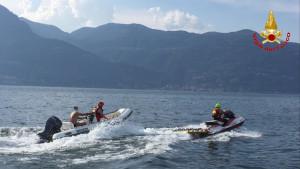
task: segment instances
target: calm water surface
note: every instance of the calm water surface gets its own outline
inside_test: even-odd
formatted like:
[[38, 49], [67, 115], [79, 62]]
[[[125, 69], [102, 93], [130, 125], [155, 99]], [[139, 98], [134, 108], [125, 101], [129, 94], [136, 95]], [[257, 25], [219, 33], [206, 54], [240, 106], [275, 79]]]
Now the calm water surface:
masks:
[[[299, 95], [283, 95], [228, 93], [183, 92], [128, 90], [68, 88], [30, 87], [0, 86], [0, 169], [25, 168], [29, 169], [42, 168], [86, 168], [125, 169], [130, 168], [159, 169], [164, 168], [235, 169], [300, 169], [300, 138], [299, 134], [300, 124], [300, 102]], [[40, 144], [35, 144], [37, 139], [36, 133], [42, 130], [45, 122], [49, 116], [54, 115], [66, 121], [74, 105], [79, 106], [81, 110], [86, 112], [100, 99], [105, 100], [105, 113], [123, 107], [134, 109], [134, 114], [124, 123], [114, 126], [108, 126], [100, 125], [90, 133], [73, 137], [60, 139], [50, 143]], [[172, 129], [179, 127], [196, 127], [202, 122], [210, 119], [210, 111], [216, 102], [221, 102], [225, 108], [229, 108], [247, 119], [244, 125], [237, 130], [202, 139], [192, 139], [188, 135], [172, 133]]]

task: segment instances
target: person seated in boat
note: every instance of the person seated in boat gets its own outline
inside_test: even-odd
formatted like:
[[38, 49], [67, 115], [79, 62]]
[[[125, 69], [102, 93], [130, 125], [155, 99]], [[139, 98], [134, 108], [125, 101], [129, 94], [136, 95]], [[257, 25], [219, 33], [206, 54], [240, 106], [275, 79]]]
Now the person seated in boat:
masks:
[[227, 125], [226, 124], [228, 120], [225, 118], [224, 117], [224, 110], [221, 109], [221, 105], [220, 103], [216, 103], [215, 107], [212, 111], [212, 115], [213, 119], [219, 121], [223, 123], [223, 125]]
[[96, 114], [93, 112], [87, 113], [83, 113], [79, 112], [79, 110], [77, 106], [72, 107], [75, 109], [71, 112], [70, 116], [70, 120], [69, 121], [73, 123], [74, 127], [76, 127], [86, 125], [86, 122], [82, 121], [79, 121], [79, 118], [83, 116], [86, 116]]
[[103, 113], [104, 109], [103, 111], [104, 102], [102, 101], [100, 101], [97, 105], [95, 109], [94, 108], [93, 113], [95, 113], [97, 122], [98, 122], [102, 119], [107, 119], [108, 121], [108, 119]]

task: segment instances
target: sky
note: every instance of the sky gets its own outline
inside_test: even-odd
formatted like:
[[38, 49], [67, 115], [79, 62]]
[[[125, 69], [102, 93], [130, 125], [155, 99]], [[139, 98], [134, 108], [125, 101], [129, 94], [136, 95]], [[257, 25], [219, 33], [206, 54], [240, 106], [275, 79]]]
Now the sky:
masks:
[[108, 23], [135, 23], [142, 24], [151, 28], [163, 30], [182, 30], [197, 33], [203, 33], [211, 31], [222, 32], [231, 32], [243, 29], [250, 29], [259, 32], [263, 30], [269, 10], [273, 10], [279, 29], [285, 36], [287, 32], [291, 32], [291, 41], [300, 42], [299, 32], [300, 28], [299, 17], [300, 0], [206, 0], [0, 0], [0, 4], [6, 7], [18, 16], [26, 18], [30, 20], [42, 23], [54, 25], [67, 32], [71, 32], [82, 27], [94, 27]]

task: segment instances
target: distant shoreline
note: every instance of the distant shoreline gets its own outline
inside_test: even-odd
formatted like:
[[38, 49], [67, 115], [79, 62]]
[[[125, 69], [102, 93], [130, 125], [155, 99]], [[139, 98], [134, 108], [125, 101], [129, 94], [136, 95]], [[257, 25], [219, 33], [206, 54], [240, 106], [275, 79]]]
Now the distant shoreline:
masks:
[[135, 88], [137, 89], [131, 88], [115, 88], [95, 87], [91, 87], [71, 86], [62, 86], [56, 85], [58, 86], [44, 85], [29, 85], [9, 84], [0, 84], [0, 90], [2, 86], [3, 87], [11, 87], [40, 88], [60, 88], [79, 89], [86, 89], [91, 90], [95, 89], [100, 90], [128, 90], [137, 91], [162, 92], [160, 91], [167, 92], [175, 93], [180, 92], [184, 92], [194, 94], [201, 93], [218, 94], [216, 95], [223, 94], [235, 94], [239, 95], [243, 94], [252, 95], [276, 95], [295, 96], [300, 97], [300, 93], [296, 93], [278, 92], [260, 92], [240, 91], [226, 91], [206, 90], [197, 90], [177, 89], [179, 90], [173, 89], [149, 89], [151, 88], [145, 89], [141, 89]]

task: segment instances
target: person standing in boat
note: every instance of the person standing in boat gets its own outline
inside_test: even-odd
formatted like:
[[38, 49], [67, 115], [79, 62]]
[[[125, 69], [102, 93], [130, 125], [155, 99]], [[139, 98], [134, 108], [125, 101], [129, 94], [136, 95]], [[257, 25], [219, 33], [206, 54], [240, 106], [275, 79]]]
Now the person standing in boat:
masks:
[[86, 125], [86, 122], [82, 121], [83, 122], [79, 121], [79, 117], [91, 115], [96, 114], [93, 112], [87, 113], [83, 113], [79, 112], [78, 106], [74, 106], [73, 108], [75, 109], [71, 112], [70, 116], [70, 120], [69, 121], [73, 123], [74, 127], [76, 127]]
[[103, 111], [104, 102], [102, 101], [100, 101], [97, 105], [93, 112], [95, 113], [97, 122], [98, 122], [102, 119], [107, 119], [108, 121], [108, 119], [103, 113], [104, 109]]

